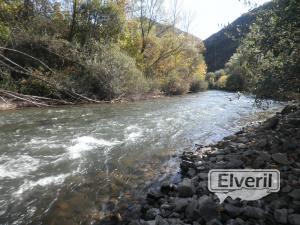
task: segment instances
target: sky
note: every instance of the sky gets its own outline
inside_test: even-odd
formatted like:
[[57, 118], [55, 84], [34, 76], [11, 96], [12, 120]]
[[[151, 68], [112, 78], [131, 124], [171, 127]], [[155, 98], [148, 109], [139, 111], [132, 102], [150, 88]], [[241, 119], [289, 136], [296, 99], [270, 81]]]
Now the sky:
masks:
[[[251, 8], [251, 6], [244, 5], [243, 1], [235, 0], [179, 0], [180, 11], [186, 15], [190, 14], [192, 19], [191, 26], [190, 24], [189, 32], [202, 39], [203, 40], [215, 33], [221, 29], [227, 24], [232, 22], [244, 13], [248, 12]], [[251, 0], [258, 5], [262, 4], [270, 0]], [[168, 9], [170, 3], [171, 5], [172, 0], [167, 0]], [[179, 28], [184, 29], [183, 25], [179, 25]], [[183, 24], [184, 23], [182, 18], [181, 20]]]

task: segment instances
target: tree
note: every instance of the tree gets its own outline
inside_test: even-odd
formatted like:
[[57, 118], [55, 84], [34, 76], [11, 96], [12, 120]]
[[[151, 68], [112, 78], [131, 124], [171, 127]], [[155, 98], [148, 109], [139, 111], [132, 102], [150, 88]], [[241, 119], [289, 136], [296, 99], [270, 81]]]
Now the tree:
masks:
[[247, 89], [255, 94], [260, 98], [276, 98], [280, 99], [289, 98], [299, 98], [299, 90], [300, 84], [299, 75], [300, 67], [299, 46], [300, 8], [297, 0], [274, 0], [272, 9], [264, 12], [259, 16], [256, 22], [252, 25], [250, 33], [245, 37], [237, 51], [239, 57], [238, 59], [242, 66], [240, 67], [244, 73], [242, 76], [245, 76], [247, 81]]

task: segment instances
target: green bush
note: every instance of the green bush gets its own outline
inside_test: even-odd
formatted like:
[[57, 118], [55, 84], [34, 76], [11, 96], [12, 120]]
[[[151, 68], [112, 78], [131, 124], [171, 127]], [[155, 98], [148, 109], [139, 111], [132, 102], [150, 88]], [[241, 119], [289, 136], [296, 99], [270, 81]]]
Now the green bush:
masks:
[[200, 77], [195, 76], [192, 81], [190, 85], [190, 92], [194, 93], [207, 90], [208, 86], [208, 82], [204, 80], [199, 78]]
[[226, 89], [230, 91], [244, 91], [246, 87], [246, 81], [244, 76], [240, 74], [236, 74], [236, 75], [233, 74], [228, 76], [226, 84]]
[[187, 93], [189, 90], [190, 85], [189, 84], [186, 80], [182, 78], [178, 75], [174, 73], [175, 74], [171, 74], [164, 82], [162, 86], [162, 89], [165, 94], [170, 95], [179, 95]]
[[81, 92], [85, 93], [89, 93], [89, 95], [93, 95], [101, 99], [106, 99], [110, 100], [114, 98], [126, 95], [144, 92], [147, 91], [147, 84], [146, 80], [141, 72], [136, 68], [134, 60], [120, 51], [118, 47], [104, 48], [102, 54], [96, 57], [95, 60], [91, 61], [85, 65], [85, 69], [79, 73], [75, 79], [79, 82], [74, 83]]
[[215, 82], [216, 84], [216, 77], [215, 73], [211, 72], [210, 72], [205, 75], [205, 79], [208, 83], [208, 88], [210, 89], [214, 89], [216, 85]]

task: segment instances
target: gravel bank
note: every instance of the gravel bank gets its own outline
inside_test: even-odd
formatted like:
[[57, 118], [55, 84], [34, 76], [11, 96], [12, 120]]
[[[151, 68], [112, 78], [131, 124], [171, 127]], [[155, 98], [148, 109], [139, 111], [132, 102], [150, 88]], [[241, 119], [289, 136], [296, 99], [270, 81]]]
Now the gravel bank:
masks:
[[[135, 212], [130, 215], [130, 225], [178, 225], [182, 224], [201, 225], [275, 225], [283, 224], [300, 225], [300, 111], [300, 107], [295, 105], [289, 105], [281, 112], [259, 125], [247, 127], [233, 135], [228, 137], [214, 145], [206, 146], [199, 146], [197, 150], [192, 152], [184, 152], [181, 156], [181, 170], [182, 180], [178, 183], [165, 182], [157, 189], [149, 191]], [[210, 169], [241, 169], [245, 168], [260, 169], [278, 169], [281, 173], [281, 190], [277, 193], [273, 193], [258, 201], [244, 201], [228, 198], [221, 204], [216, 196], [207, 189], [207, 177]]]

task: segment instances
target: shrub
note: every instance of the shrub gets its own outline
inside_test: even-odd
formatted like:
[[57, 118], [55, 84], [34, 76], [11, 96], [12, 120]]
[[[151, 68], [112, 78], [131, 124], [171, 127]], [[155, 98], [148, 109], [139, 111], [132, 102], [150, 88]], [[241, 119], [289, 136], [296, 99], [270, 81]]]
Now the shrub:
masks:
[[208, 83], [208, 88], [211, 89], [215, 88], [216, 84], [216, 75], [212, 72], [210, 72], [205, 75], [205, 79]]
[[163, 90], [165, 94], [170, 95], [179, 95], [187, 93], [189, 90], [189, 83], [178, 75], [174, 73], [173, 73], [165, 80], [162, 86], [162, 90]]
[[192, 81], [190, 85], [190, 92], [196, 93], [195, 92], [203, 91], [207, 90], [208, 86], [208, 82], [196, 76], [195, 76]]
[[110, 100], [119, 96], [144, 92], [147, 90], [147, 85], [146, 80], [141, 72], [136, 68], [134, 60], [120, 51], [118, 47], [104, 48], [101, 55], [97, 56], [95, 60], [90, 62], [85, 65], [86, 69], [76, 76], [74, 80], [79, 80], [76, 88], [82, 91], [91, 95], [95, 95], [102, 99], [106, 99]]
[[225, 75], [221, 76], [217, 81], [216, 84], [217, 88], [221, 89], [225, 89], [226, 87], [226, 85], [228, 77], [227, 75]]
[[226, 89], [232, 91], [241, 91], [245, 90], [246, 82], [245, 78], [244, 76], [240, 74], [235, 74], [237, 75], [231, 74], [233, 75], [229, 75], [226, 84]]
[[147, 85], [147, 92], [153, 93], [157, 93], [161, 91], [160, 90], [161, 84], [159, 80], [155, 78], [148, 78], [146, 79]]

